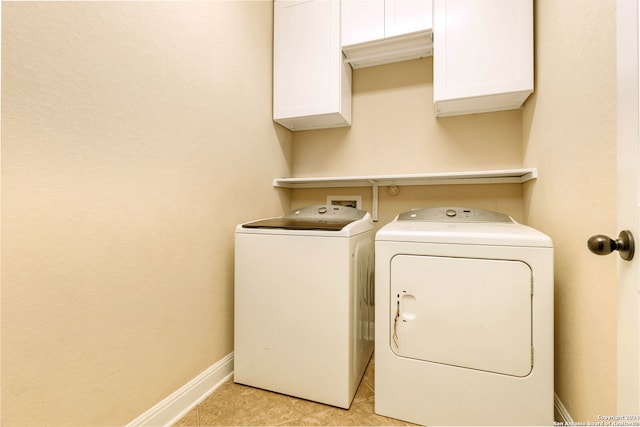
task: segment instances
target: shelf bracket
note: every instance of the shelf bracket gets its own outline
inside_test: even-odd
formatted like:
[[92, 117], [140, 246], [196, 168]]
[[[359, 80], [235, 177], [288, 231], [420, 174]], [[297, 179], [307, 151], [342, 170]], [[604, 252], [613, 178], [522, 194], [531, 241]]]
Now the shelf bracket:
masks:
[[378, 209], [379, 201], [378, 194], [379, 186], [377, 181], [373, 180], [369, 180], [370, 185], [371, 183], [372, 189], [372, 220], [375, 222], [379, 221], [378, 220]]

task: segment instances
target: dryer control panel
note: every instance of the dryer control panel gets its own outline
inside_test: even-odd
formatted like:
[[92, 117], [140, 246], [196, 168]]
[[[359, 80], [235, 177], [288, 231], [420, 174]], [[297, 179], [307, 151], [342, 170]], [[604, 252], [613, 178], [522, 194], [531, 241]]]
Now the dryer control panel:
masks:
[[414, 210], [400, 214], [397, 219], [399, 221], [419, 221], [442, 222], [454, 222], [458, 223], [465, 222], [479, 222], [483, 223], [488, 222], [516, 223], [511, 217], [502, 213], [486, 210], [472, 208], [456, 207], [439, 207]]

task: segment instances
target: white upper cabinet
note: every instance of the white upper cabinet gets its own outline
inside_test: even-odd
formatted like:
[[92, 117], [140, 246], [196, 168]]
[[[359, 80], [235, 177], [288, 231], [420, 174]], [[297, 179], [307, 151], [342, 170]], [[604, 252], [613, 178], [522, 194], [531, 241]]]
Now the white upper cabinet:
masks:
[[436, 116], [445, 116], [515, 109], [520, 108], [533, 90], [533, 0], [434, 0], [434, 97]]
[[301, 130], [343, 126], [348, 126], [351, 122], [351, 67], [344, 63], [340, 43], [340, 0], [275, 0], [274, 8], [273, 117], [275, 121], [291, 130]]
[[342, 16], [342, 45], [347, 61], [354, 68], [360, 68], [428, 56], [432, 56], [432, 0], [341, 0]]

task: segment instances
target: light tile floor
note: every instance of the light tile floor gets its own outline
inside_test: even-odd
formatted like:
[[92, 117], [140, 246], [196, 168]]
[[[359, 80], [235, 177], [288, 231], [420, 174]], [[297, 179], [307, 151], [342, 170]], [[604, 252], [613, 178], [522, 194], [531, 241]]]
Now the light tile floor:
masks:
[[173, 426], [298, 426], [408, 426], [412, 424], [374, 414], [374, 361], [372, 357], [349, 410], [342, 409], [234, 383], [230, 381], [222, 385], [211, 395]]

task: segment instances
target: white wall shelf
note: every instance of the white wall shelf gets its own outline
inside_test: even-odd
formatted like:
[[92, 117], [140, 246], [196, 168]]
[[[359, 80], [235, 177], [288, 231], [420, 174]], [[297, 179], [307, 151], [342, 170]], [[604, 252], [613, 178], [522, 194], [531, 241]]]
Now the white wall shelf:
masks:
[[480, 184], [521, 184], [537, 178], [537, 168], [522, 168], [516, 169], [470, 171], [411, 174], [326, 177], [276, 178], [272, 186], [279, 188], [290, 188], [294, 189], [317, 188], [360, 187], [372, 187], [373, 192], [372, 215], [373, 219], [377, 221], [378, 201], [378, 186], [456, 185]]
[[273, 182], [274, 187], [299, 189], [306, 188], [366, 187], [373, 186], [388, 186], [392, 185], [399, 186], [467, 184], [488, 184], [523, 183], [537, 178], [537, 168], [524, 168], [520, 169], [491, 170], [413, 174], [379, 175], [331, 177], [276, 178]]

